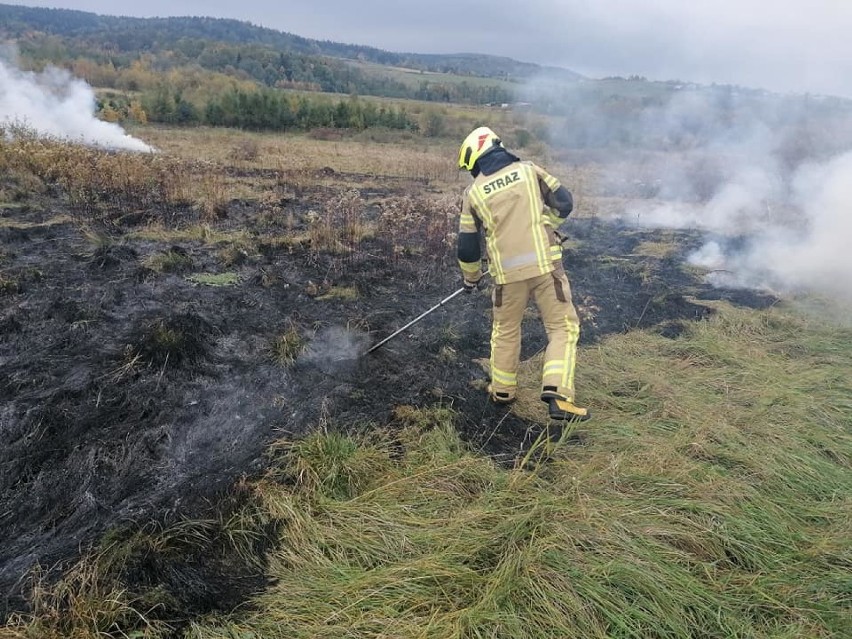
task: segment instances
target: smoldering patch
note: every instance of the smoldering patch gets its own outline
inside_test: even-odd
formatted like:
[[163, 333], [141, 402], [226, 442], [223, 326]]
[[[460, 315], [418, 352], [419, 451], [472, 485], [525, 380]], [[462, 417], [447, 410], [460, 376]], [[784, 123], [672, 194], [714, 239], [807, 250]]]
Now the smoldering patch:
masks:
[[331, 326], [319, 330], [310, 338], [303, 352], [297, 360], [297, 366], [306, 366], [315, 368], [328, 375], [342, 376], [354, 374], [358, 370], [363, 358], [370, 346], [370, 338], [368, 334], [359, 330], [347, 327], [337, 326]]

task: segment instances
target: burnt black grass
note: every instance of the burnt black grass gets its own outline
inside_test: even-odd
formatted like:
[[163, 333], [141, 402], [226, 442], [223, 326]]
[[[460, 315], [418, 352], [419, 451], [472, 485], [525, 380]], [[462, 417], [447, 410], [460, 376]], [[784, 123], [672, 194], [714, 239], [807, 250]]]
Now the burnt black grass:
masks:
[[[87, 472], [53, 498], [92, 516], [129, 503], [137, 516], [107, 529], [80, 527], [82, 555], [31, 572], [25, 603], [7, 619], [0, 636], [60, 638], [410, 637], [841, 638], [848, 631], [852, 457], [851, 332], [777, 301], [753, 309], [719, 300], [674, 263], [652, 233], [623, 235], [602, 221], [575, 221], [576, 240], [566, 259], [585, 327], [578, 368], [578, 393], [595, 413], [592, 422], [567, 427], [551, 440], [537, 392], [543, 335], [532, 324], [524, 345], [520, 399], [507, 413], [488, 412], [470, 360], [487, 355], [487, 302], [473, 297], [402, 339], [357, 371], [366, 382], [293, 366], [308, 337], [340, 315], [382, 336], [455, 282], [441, 277], [452, 266], [450, 202], [440, 197], [421, 210], [418, 199], [394, 193], [372, 212], [348, 187], [332, 197], [341, 209], [323, 216], [322, 197], [305, 186], [306, 199], [302, 240], [281, 241], [242, 232], [245, 219], [222, 219], [201, 207], [185, 219], [115, 216], [116, 199], [98, 199], [88, 208], [67, 194], [75, 219], [123, 240], [79, 235], [86, 275], [122, 291], [66, 300], [53, 289], [43, 317], [34, 315], [39, 293], [61, 275], [49, 263], [47, 277], [25, 279], [27, 290], [5, 293], [0, 332], [7, 357], [37, 320], [56, 332], [54, 363], [13, 361], [3, 393], [14, 402], [42, 402], [42, 424], [29, 437], [80, 431], [81, 443], [97, 419], [91, 452], [68, 442], [69, 455], [85, 456]], [[100, 477], [145, 481], [168, 470], [178, 473], [183, 491], [194, 490], [194, 510], [180, 511], [184, 492], [168, 493], [156, 506], [134, 500], [133, 485], [96, 493]], [[233, 286], [201, 286], [174, 273], [240, 266], [223, 254], [229, 241], [249, 256]], [[80, 331], [62, 330], [82, 318], [112, 340], [105, 378], [87, 369], [98, 365]], [[70, 184], [47, 171], [57, 151], [34, 146], [31, 168], [46, 189]], [[27, 490], [50, 470], [17, 459]], [[133, 299], [140, 289], [131, 275], [142, 266], [155, 301]], [[267, 431], [241, 439], [247, 428], [262, 422], [276, 435], [267, 447]], [[44, 465], [60, 466], [56, 450], [38, 447]], [[674, 234], [665, 237], [680, 252], [695, 238]], [[123, 325], [106, 323], [128, 309], [138, 313]], [[82, 485], [105, 502], [92, 504], [75, 490]], [[52, 515], [60, 524], [68, 514], [61, 502]], [[123, 468], [135, 460], [143, 466], [138, 476]], [[5, 271], [10, 279], [26, 272], [20, 265]], [[333, 234], [333, 221], [347, 226], [342, 236]], [[75, 422], [72, 408], [92, 414]]]

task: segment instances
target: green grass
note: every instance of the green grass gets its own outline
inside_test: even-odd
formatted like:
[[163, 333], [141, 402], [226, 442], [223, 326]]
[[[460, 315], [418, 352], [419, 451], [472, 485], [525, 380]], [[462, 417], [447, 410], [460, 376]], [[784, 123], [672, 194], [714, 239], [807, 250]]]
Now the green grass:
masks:
[[848, 417], [852, 412], [849, 334], [775, 311], [756, 313], [726, 308], [675, 341], [641, 331], [615, 337], [582, 355], [582, 391], [598, 411], [594, 422], [585, 426], [588, 446], [555, 448], [546, 464], [502, 469], [458, 441], [449, 412], [411, 411], [401, 415], [403, 434], [360, 437], [321, 432], [287, 448], [280, 469], [292, 482], [256, 485], [266, 511], [287, 522], [270, 567], [276, 585], [252, 602], [252, 611], [195, 625], [190, 637], [237, 637], [842, 637], [850, 608], [850, 457], [852, 453]]
[[400, 82], [410, 87], [417, 87], [423, 82], [453, 84], [466, 83], [473, 86], [499, 87], [511, 91], [517, 89], [518, 83], [496, 78], [489, 78], [467, 75], [457, 75], [449, 73], [431, 72], [401, 67], [392, 67], [369, 62], [348, 60], [348, 63], [369, 75], [374, 75]]
[[[239, 610], [194, 621], [185, 636], [195, 639], [338, 637], [579, 638], [839, 638], [847, 635], [852, 604], [852, 379], [852, 331], [777, 308], [752, 312], [720, 304], [716, 316], [690, 326], [674, 341], [644, 330], [614, 336], [580, 353], [578, 395], [596, 411], [593, 421], [577, 426], [583, 445], [565, 436], [558, 443], [539, 444], [510, 469], [469, 448], [456, 434], [454, 413], [446, 408], [398, 407], [392, 425], [351, 433], [329, 416], [315, 433], [297, 441], [280, 441], [270, 449], [270, 475], [251, 484], [253, 507], [240, 529], [278, 521], [276, 544], [266, 557], [271, 586]], [[540, 358], [524, 363], [517, 413], [541, 422], [541, 404], [533, 397]]]
[[187, 280], [198, 284], [216, 287], [231, 286], [237, 285], [240, 280], [239, 274], [235, 272], [223, 272], [221, 273], [198, 273], [188, 276]]

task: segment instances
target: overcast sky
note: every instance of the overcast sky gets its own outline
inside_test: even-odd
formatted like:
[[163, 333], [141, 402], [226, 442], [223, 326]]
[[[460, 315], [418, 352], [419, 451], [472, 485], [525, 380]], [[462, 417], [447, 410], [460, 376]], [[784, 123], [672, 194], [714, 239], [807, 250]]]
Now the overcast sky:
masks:
[[416, 2], [393, 0], [146, 0], [137, 3], [124, 0], [20, 1], [11, 4], [68, 8], [117, 15], [153, 16], [202, 15], [240, 19], [307, 37], [367, 45], [389, 50], [428, 53], [476, 52], [503, 55], [521, 60], [570, 68], [593, 77], [640, 74], [652, 79], [728, 83], [785, 91], [835, 94], [852, 98], [852, 0], [718, 0], [694, 2], [687, 0], [532, 0], [505, 2], [498, 0], [435, 0]]

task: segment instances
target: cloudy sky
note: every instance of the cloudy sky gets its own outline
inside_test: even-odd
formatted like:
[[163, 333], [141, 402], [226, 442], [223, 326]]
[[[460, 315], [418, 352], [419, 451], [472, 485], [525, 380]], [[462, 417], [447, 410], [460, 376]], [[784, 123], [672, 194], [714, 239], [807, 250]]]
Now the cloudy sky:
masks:
[[532, 0], [505, 2], [498, 0], [435, 0], [416, 2], [393, 0], [239, 0], [147, 0], [135, 3], [124, 0], [29, 1], [1, 0], [6, 3], [78, 9], [106, 14], [143, 16], [206, 15], [239, 19], [308, 37], [368, 45], [390, 50], [429, 53], [475, 52], [504, 55], [521, 60], [570, 68], [593, 77], [639, 74], [652, 78], [740, 84], [780, 91], [823, 93], [852, 97], [852, 0], [715, 0], [706, 3], [681, 0]]

